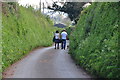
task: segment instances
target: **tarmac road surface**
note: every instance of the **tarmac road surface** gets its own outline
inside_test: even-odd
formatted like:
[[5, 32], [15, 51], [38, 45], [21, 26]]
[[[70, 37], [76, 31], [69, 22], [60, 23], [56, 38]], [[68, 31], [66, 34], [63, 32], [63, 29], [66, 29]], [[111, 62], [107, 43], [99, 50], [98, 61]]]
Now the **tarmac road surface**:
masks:
[[14, 64], [5, 71], [7, 72], [4, 72], [3, 77], [6, 78], [90, 78], [92, 77], [83, 70], [83, 69], [76, 65], [74, 61], [73, 61], [71, 57], [68, 53], [68, 49], [64, 50], [60, 49], [54, 49], [54, 46], [50, 47], [44, 48], [39, 48], [32, 51], [31, 51], [29, 55], [18, 62]]

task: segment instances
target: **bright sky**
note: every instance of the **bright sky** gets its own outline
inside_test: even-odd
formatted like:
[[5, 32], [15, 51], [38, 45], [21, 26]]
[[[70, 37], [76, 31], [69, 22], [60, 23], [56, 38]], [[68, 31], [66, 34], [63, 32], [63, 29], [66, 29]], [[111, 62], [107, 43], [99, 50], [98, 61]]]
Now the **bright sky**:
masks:
[[[39, 9], [39, 6], [40, 0], [20, 0], [17, 2], [21, 5], [26, 6], [27, 4], [30, 5], [34, 6], [36, 9], [36, 5]], [[59, 1], [61, 0], [41, 0], [41, 2], [43, 5], [43, 1], [45, 5], [47, 8], [47, 6], [52, 4], [54, 2], [52, 1], [56, 2], [54, 1]], [[52, 14], [47, 12], [50, 10], [46, 9], [45, 8], [44, 13], [50, 15], [52, 17], [53, 16], [54, 17], [59, 16], [58, 12], [55, 13], [51, 15]], [[66, 14], [64, 14], [60, 17], [65, 18], [67, 18], [68, 15]], [[59, 2], [58, 5], [62, 6]], [[41, 4], [41, 8], [42, 6]], [[43, 11], [43, 10], [42, 9], [42, 11]]]
[[[40, 0], [19, 0], [19, 3], [22, 5], [27, 5], [25, 4], [33, 5], [37, 6], [35, 5], [39, 6]], [[50, 4], [54, 1], [59, 1], [57, 0], [41, 0], [42, 4], [44, 1], [45, 6], [50, 5], [52, 5]], [[47, 2], [47, 3], [46, 4], [46, 2]]]

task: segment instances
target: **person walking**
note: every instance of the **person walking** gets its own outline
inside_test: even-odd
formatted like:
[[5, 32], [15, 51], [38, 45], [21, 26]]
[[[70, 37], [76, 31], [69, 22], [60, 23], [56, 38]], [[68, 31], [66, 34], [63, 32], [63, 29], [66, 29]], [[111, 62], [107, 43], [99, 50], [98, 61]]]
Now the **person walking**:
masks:
[[66, 46], [66, 42], [68, 34], [67, 34], [66, 30], [63, 30], [61, 34], [62, 43], [61, 44], [61, 49], [64, 49], [65, 51]]
[[60, 34], [58, 30], [57, 30], [55, 34], [54, 35], [55, 39], [54, 43], [55, 41], [55, 49], [59, 49], [60, 38]]

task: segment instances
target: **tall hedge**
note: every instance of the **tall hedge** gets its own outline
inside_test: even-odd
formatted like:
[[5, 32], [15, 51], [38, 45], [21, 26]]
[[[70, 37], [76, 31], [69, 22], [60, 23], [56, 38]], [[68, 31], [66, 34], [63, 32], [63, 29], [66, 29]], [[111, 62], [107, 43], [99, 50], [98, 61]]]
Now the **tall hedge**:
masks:
[[93, 3], [92, 5], [83, 11], [82, 12], [80, 16], [80, 19], [76, 27], [75, 31], [71, 34], [70, 43], [70, 53], [72, 56], [76, 61], [76, 62], [88, 71], [93, 74], [94, 74], [99, 77], [106, 78], [120, 78], [120, 69], [118, 66], [119, 61], [118, 59], [119, 51], [118, 53], [119, 48], [118, 43], [118, 37], [119, 33], [118, 31], [118, 27], [120, 27], [118, 24], [118, 19], [119, 21], [120, 17], [118, 17], [119, 13], [118, 8], [120, 11], [120, 8], [119, 3]]
[[25, 55], [31, 50], [39, 46], [48, 46], [52, 45], [52, 31], [54, 30], [52, 26], [53, 25], [49, 18], [44, 17], [39, 11], [34, 11], [32, 7], [26, 8], [17, 5], [14, 9], [14, 5], [6, 4], [7, 3], [3, 4], [2, 22], [3, 27], [2, 30], [2, 41], [3, 39], [2, 48], [3, 46], [2, 55], [2, 64], [3, 70], [7, 67], [12, 64], [16, 61], [20, 59]]

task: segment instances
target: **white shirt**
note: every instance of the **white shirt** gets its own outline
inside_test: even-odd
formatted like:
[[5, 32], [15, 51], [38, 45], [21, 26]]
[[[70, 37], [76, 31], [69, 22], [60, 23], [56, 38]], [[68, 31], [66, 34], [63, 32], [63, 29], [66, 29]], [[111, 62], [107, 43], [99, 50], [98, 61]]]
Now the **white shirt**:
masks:
[[55, 33], [55, 39], [60, 39], [60, 34], [59, 33]]
[[61, 33], [61, 37], [62, 39], [66, 39], [68, 34], [67, 35], [67, 31], [66, 33], [65, 31]]

